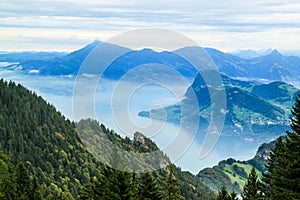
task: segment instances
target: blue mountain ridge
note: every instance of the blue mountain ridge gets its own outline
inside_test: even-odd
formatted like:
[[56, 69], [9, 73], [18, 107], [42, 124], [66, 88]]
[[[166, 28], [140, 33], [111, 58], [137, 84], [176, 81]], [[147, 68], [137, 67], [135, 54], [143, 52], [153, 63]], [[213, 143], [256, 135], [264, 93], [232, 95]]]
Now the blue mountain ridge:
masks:
[[[205, 48], [206, 51], [212, 59], [220, 72], [232, 78], [236, 78], [248, 80], [265, 81], [281, 81], [289, 83], [299, 82], [299, 78], [300, 72], [299, 68], [300, 64], [300, 58], [295, 56], [285, 56], [275, 50], [266, 55], [249, 59], [243, 59], [239, 57], [210, 48]], [[178, 53], [192, 55], [200, 47], [186, 47], [172, 52], [156, 52], [150, 49], [144, 49], [139, 51], [127, 49], [128, 53], [115, 60], [111, 65], [105, 75], [108, 78], [115, 79], [117, 80], [129, 70], [141, 65], [152, 63], [164, 65], [168, 66], [180, 72], [183, 76], [196, 78], [197, 70], [188, 62], [183, 58], [177, 55]], [[96, 41], [83, 48], [61, 57], [43, 60], [29, 60], [10, 66], [12, 68], [19, 68], [28, 73], [33, 70], [41, 75], [76, 75], [80, 67], [83, 62], [91, 52], [94, 49], [102, 42]], [[113, 49], [126, 49], [123, 47], [111, 44], [110, 44]], [[93, 73], [97, 73], [96, 69]]]

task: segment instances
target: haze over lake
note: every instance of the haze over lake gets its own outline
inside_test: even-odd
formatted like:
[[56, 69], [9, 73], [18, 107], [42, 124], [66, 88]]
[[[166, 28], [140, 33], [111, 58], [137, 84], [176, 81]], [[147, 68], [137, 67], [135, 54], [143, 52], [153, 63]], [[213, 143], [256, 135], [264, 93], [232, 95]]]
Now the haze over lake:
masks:
[[[161, 129], [155, 133], [151, 132], [151, 128], [147, 129], [146, 127], [151, 124], [151, 119], [139, 117], [138, 113], [143, 110], [148, 110], [157, 106], [162, 107], [176, 103], [178, 100], [172, 91], [158, 85], [153, 84], [149, 84], [138, 89], [132, 94], [130, 99], [118, 99], [120, 103], [128, 104], [128, 113], [132, 122], [142, 130], [146, 130], [142, 133], [150, 137], [155, 141], [162, 150], [169, 155], [173, 161], [185, 170], [188, 170], [194, 173], [198, 173], [200, 169], [217, 164], [221, 160], [230, 157], [237, 159], [248, 159], [254, 156], [256, 150], [259, 145], [257, 142], [242, 140], [239, 138], [230, 136], [221, 136], [218, 143], [210, 154], [205, 159], [199, 159], [201, 144], [204, 135], [198, 134], [196, 139], [190, 138], [189, 133], [186, 133], [187, 140], [193, 141], [191, 145], [186, 147], [186, 151], [182, 152], [182, 155], [177, 155], [172, 158], [172, 152], [168, 152], [168, 146], [174, 139], [181, 128], [176, 124], [157, 122], [157, 124], [162, 125]], [[68, 118], [74, 120], [72, 104], [73, 100], [72, 96], [74, 83], [76, 77], [70, 76], [43, 76], [26, 74], [20, 71], [8, 70], [5, 67], [10, 63], [0, 63], [0, 74], [6, 80], [11, 80], [21, 84], [29, 89], [34, 91], [56, 107], [61, 112]], [[115, 85], [117, 84], [125, 85], [130, 83], [122, 83], [105, 79], [101, 79], [101, 81], [97, 88], [95, 95], [95, 108], [97, 120], [104, 124], [111, 129], [115, 130], [119, 135], [132, 137], [133, 133], [140, 130], [134, 130], [134, 127], [129, 128], [130, 135], [124, 133], [123, 127], [118, 125], [123, 123], [117, 122], [112, 112], [112, 102], [111, 100]], [[176, 93], [183, 95], [187, 88], [180, 85], [175, 85]], [[114, 113], [118, 115], [123, 113]]]

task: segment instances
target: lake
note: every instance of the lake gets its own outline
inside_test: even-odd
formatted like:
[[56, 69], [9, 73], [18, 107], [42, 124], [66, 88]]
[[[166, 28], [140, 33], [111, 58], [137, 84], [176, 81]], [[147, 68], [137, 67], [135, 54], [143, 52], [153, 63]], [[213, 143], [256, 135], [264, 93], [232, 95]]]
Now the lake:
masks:
[[[259, 144], [250, 140], [242, 140], [238, 137], [221, 136], [211, 152], [204, 158], [200, 160], [200, 155], [201, 143], [205, 135], [198, 133], [194, 139], [192, 135], [178, 126], [170, 123], [164, 123], [145, 118], [139, 117], [138, 112], [154, 108], [158, 108], [173, 104], [181, 99], [189, 84], [177, 84], [173, 82], [172, 86], [168, 85], [163, 87], [157, 84], [145, 84], [116, 81], [103, 79], [97, 84], [96, 89], [93, 95], [95, 102], [93, 109], [95, 112], [95, 118], [109, 128], [114, 130], [122, 136], [128, 136], [132, 138], [134, 132], [138, 131], [149, 137], [157, 143], [159, 147], [167, 153], [175, 163], [184, 170], [188, 170], [193, 173], [197, 173], [202, 169], [206, 167], [216, 165], [219, 161], [230, 157], [241, 160], [248, 159], [253, 157]], [[43, 76], [27, 74], [17, 70], [9, 70], [5, 67], [10, 63], [0, 63], [0, 76], [6, 80], [11, 80], [21, 84], [29, 89], [34, 91], [39, 95], [52, 104], [68, 118], [74, 121], [73, 108], [73, 90], [76, 77], [72, 76]], [[179, 153], [174, 153], [176, 149], [170, 147], [180, 131], [182, 135], [180, 139], [183, 141], [176, 148], [180, 149]], [[89, 115], [85, 116], [83, 112], [82, 117], [90, 117]]]

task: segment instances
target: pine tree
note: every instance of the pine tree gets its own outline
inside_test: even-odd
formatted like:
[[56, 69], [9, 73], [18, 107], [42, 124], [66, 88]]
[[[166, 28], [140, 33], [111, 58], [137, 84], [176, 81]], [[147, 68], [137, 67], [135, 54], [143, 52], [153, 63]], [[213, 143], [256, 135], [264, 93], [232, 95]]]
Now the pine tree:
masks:
[[34, 199], [37, 200], [42, 199], [39, 185], [35, 176], [33, 180], [31, 180], [26, 167], [23, 162], [19, 162], [16, 167], [15, 172], [15, 196], [17, 199], [24, 200]]
[[78, 198], [78, 199], [83, 200], [91, 200], [95, 199], [94, 189], [93, 188], [93, 184], [91, 183], [86, 183], [81, 190], [80, 195]]
[[246, 183], [244, 187], [244, 191], [242, 195], [243, 199], [246, 200], [255, 200], [260, 198], [261, 196], [260, 189], [261, 191], [260, 181], [258, 179], [256, 171], [254, 167], [253, 167], [249, 175]]
[[264, 191], [266, 198], [273, 199], [300, 199], [300, 147], [300, 95], [298, 95], [295, 105], [292, 110], [291, 127], [292, 131], [287, 131], [287, 135], [283, 138], [279, 138], [276, 143], [275, 148], [271, 152], [270, 157], [268, 161], [267, 167], [268, 171], [264, 175], [263, 182], [264, 180]]
[[17, 195], [18, 199], [26, 200], [24, 199], [30, 199], [29, 194], [30, 196], [30, 184], [31, 186], [30, 178], [28, 174], [27, 170], [25, 166], [22, 162], [19, 162], [16, 167], [15, 172], [16, 191], [16, 197]]
[[139, 182], [138, 175], [137, 173], [133, 172], [132, 175], [132, 182], [131, 186], [132, 196], [133, 199], [137, 199], [138, 197], [138, 192], [139, 194], [138, 187]]
[[163, 199], [161, 193], [161, 191], [156, 181], [150, 172], [149, 172], [142, 174], [140, 178], [139, 190], [138, 199], [145, 200], [159, 200]]
[[0, 199], [15, 199], [15, 185], [13, 173], [11, 163], [7, 162], [7, 158], [5, 154], [1, 151], [0, 152]]
[[230, 198], [230, 197], [227, 190], [224, 185], [222, 185], [218, 194], [216, 200], [229, 200]]
[[36, 177], [34, 177], [32, 181], [32, 184], [30, 186], [30, 191], [29, 196], [31, 200], [40, 200], [42, 199], [42, 195], [40, 186]]
[[165, 176], [164, 183], [166, 191], [166, 200], [181, 200], [185, 198], [181, 195], [179, 186], [175, 173], [174, 169], [174, 165], [169, 165], [169, 166], [167, 169], [167, 176]]
[[134, 191], [132, 189], [132, 175], [130, 173], [121, 171], [117, 171], [116, 174], [118, 182], [119, 191], [120, 191], [119, 193], [121, 200], [129, 200], [133, 199], [134, 193]]
[[[285, 142], [283, 141], [283, 137], [279, 137], [281, 138], [278, 138], [275, 144], [275, 148], [270, 152], [270, 156], [269, 156], [267, 165], [266, 166], [268, 170], [267, 172], [263, 173], [263, 176], [262, 189], [265, 197], [269, 198], [277, 196], [281, 196], [283, 199], [284, 195], [280, 193], [282, 192], [277, 192], [281, 190], [281, 186], [280, 185], [285, 181], [281, 179], [285, 178], [283, 176], [286, 171], [285, 167], [288, 163], [289, 161], [287, 160], [286, 153], [287, 151]], [[279, 176], [277, 175], [282, 174]]]
[[288, 159], [289, 161], [287, 169], [286, 174], [282, 175], [285, 177], [288, 177], [288, 181], [284, 188], [289, 193], [291, 198], [300, 199], [300, 145], [300, 95], [299, 93], [297, 100], [296, 98], [296, 103], [291, 112], [294, 117], [291, 120], [291, 127], [292, 131], [291, 132], [287, 131], [286, 145], [287, 149]]
[[101, 175], [96, 178], [94, 178], [92, 183], [86, 184], [83, 188], [81, 192], [80, 199], [97, 199], [120, 200], [129, 200], [133, 199], [134, 193], [132, 186], [132, 174], [123, 171], [117, 170], [122, 164], [120, 156], [116, 148], [113, 147], [111, 157], [109, 161], [111, 167], [105, 165], [102, 169]]

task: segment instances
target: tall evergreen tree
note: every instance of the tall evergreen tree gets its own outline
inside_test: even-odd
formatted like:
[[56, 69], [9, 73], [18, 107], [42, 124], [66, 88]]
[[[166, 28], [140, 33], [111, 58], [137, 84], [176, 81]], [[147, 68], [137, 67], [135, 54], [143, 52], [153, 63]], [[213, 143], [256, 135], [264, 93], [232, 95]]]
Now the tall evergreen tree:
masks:
[[30, 188], [31, 184], [29, 175], [28, 174], [27, 170], [25, 166], [22, 162], [19, 162], [16, 167], [15, 172], [16, 190], [16, 195], [18, 198], [19, 199], [29, 199]]
[[7, 163], [7, 158], [5, 154], [1, 151], [0, 152], [0, 199], [14, 199], [15, 197], [15, 185], [13, 173], [11, 164], [8, 161]]
[[268, 171], [264, 175], [263, 182], [264, 180], [264, 190], [266, 198], [273, 199], [300, 199], [300, 147], [300, 95], [298, 95], [295, 105], [292, 110], [293, 117], [291, 119], [291, 127], [292, 131], [287, 131], [287, 135], [283, 138], [279, 138], [276, 143], [275, 148], [271, 152], [269, 160], [267, 165]]
[[138, 192], [139, 194], [138, 187], [139, 182], [138, 175], [137, 173], [133, 172], [132, 175], [132, 182], [131, 186], [132, 196], [133, 199], [137, 199], [138, 197]]
[[156, 181], [150, 172], [148, 172], [143, 174], [142, 174], [140, 178], [139, 190], [138, 199], [145, 200], [159, 200], [163, 199], [162, 197], [161, 190], [158, 185]]
[[227, 190], [224, 185], [222, 185], [218, 194], [216, 200], [229, 200], [230, 198], [230, 197]]
[[238, 199], [237, 194], [237, 192], [236, 194], [233, 190], [230, 194], [227, 190], [224, 185], [222, 185], [216, 198], [216, 200], [236, 200]]
[[244, 187], [244, 191], [242, 195], [243, 199], [246, 200], [256, 200], [261, 198], [261, 190], [260, 181], [258, 179], [256, 171], [254, 167], [253, 167], [249, 175], [246, 183]]
[[118, 200], [129, 200], [133, 199], [134, 193], [132, 186], [132, 174], [122, 171], [115, 169], [120, 167], [122, 164], [120, 156], [118, 153], [116, 148], [113, 147], [111, 156], [109, 162], [111, 167], [105, 165], [102, 170], [101, 175], [93, 180], [93, 183], [86, 184], [83, 188], [79, 199], [97, 199]]
[[174, 164], [173, 166], [172, 164], [167, 167], [167, 173], [169, 173], [165, 176], [164, 183], [166, 191], [166, 200], [181, 200], [185, 198], [181, 195], [179, 186], [178, 181], [176, 177], [174, 169]]
[[[94, 183], [86, 183], [81, 190], [79, 198], [81, 200], [92, 200], [97, 199], [96, 195], [95, 194]], [[97, 198], [100, 199], [100, 197]]]

